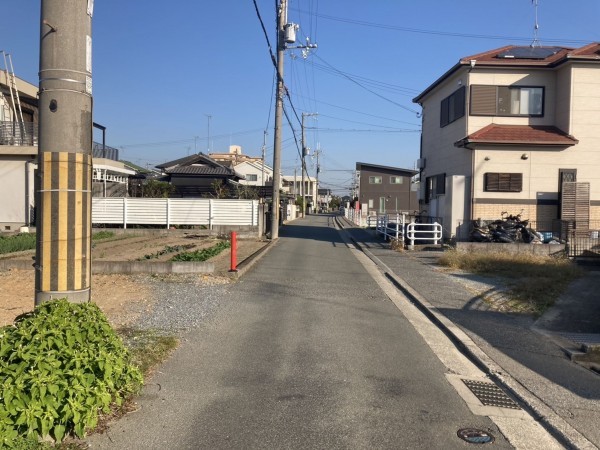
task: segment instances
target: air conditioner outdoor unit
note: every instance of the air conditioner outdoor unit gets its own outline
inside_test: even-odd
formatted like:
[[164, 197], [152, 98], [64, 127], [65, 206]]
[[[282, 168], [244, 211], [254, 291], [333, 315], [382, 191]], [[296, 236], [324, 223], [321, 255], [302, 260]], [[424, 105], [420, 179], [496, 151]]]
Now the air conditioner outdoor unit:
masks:
[[417, 167], [420, 169], [424, 169], [426, 166], [426, 158], [419, 158], [417, 161]]

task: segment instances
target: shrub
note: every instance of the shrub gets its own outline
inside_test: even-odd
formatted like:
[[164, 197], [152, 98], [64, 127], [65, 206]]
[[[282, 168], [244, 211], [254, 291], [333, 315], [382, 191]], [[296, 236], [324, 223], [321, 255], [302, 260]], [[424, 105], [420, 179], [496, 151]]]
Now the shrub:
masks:
[[129, 354], [101, 311], [94, 303], [73, 304], [63, 300], [45, 302], [30, 313], [18, 318], [14, 326], [0, 327], [0, 435], [3, 439], [0, 443], [9, 446], [20, 438], [45, 437], [50, 436], [60, 443], [66, 434], [74, 433], [80, 437], [85, 436], [86, 430], [95, 428], [100, 412], [109, 412], [112, 404], [121, 405], [126, 397], [138, 391], [143, 381], [140, 371], [128, 362]]
[[0, 254], [10, 253], [20, 251], [35, 249], [36, 247], [36, 234], [32, 233], [24, 233], [16, 235], [4, 237], [0, 235]]

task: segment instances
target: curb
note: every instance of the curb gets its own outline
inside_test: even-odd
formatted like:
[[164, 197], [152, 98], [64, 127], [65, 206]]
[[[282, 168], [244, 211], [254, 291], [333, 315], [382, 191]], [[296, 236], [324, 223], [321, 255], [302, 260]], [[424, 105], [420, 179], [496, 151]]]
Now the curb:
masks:
[[462, 353], [466, 356], [478, 367], [490, 376], [492, 380], [499, 384], [523, 405], [528, 412], [554, 437], [568, 448], [589, 449], [597, 449], [597, 447], [557, 414], [532, 392], [528, 390], [498, 365], [481, 350], [466, 333], [442, 314], [404, 280], [395, 274], [390, 268], [352, 237], [350, 236], [352, 243], [379, 267], [388, 279], [411, 300], [420, 311], [446, 334]]
[[269, 251], [278, 243], [278, 240], [273, 241], [271, 240], [265, 246], [249, 256], [242, 261], [238, 266], [236, 272], [229, 272], [229, 275], [233, 278], [238, 279], [246, 274], [254, 265], [257, 262]]

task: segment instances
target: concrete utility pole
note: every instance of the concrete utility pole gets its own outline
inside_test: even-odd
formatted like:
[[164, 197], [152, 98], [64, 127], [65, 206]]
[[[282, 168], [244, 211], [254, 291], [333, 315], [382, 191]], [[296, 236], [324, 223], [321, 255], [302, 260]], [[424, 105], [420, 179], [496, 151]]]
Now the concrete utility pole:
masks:
[[[302, 159], [301, 163], [302, 169], [302, 189], [301, 187], [302, 192], [303, 216], [304, 216], [306, 208], [305, 201], [305, 173], [307, 174], [305, 158], [308, 154], [308, 149], [305, 142], [305, 118], [311, 116], [316, 116], [316, 113], [302, 113], [301, 133], [302, 141]], [[310, 184], [310, 177], [309, 182]]]
[[38, 211], [36, 220], [37, 234], [35, 296], [36, 305], [48, 300], [66, 298], [72, 302], [88, 302], [91, 296], [91, 220], [92, 156], [92, 49], [91, 25], [93, 10], [93, 0], [41, 0], [39, 95], [39, 132], [37, 201]]
[[267, 132], [265, 129], [263, 136], [262, 155], [262, 183], [261, 183], [264, 188], [265, 185], [265, 161], [266, 141]]
[[320, 163], [320, 155], [321, 151], [318, 147], [315, 153], [317, 159], [316, 172], [316, 190], [317, 206], [318, 208], [319, 198], [319, 183]]
[[271, 229], [271, 240], [278, 239], [279, 227], [279, 213], [280, 195], [279, 188], [281, 181], [281, 172], [280, 174], [281, 158], [282, 127], [284, 85], [283, 75], [284, 65], [285, 37], [285, 26], [287, 19], [287, 0], [280, 0], [279, 7], [277, 14], [277, 81], [276, 104], [275, 117], [274, 140], [272, 198]]

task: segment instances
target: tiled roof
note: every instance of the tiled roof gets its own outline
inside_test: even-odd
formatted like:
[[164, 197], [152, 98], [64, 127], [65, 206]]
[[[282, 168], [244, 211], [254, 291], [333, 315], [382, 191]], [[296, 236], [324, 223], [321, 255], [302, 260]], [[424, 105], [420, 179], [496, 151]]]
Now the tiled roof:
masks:
[[416, 97], [412, 101], [418, 104], [430, 92], [451, 75], [461, 68], [477, 67], [516, 67], [539, 68], [551, 68], [556, 67], [568, 61], [580, 60], [591, 61], [600, 61], [600, 42], [595, 42], [579, 48], [565, 47], [561, 46], [543, 47], [518, 46], [510, 45], [461, 58], [457, 63]]
[[171, 161], [166, 162], [156, 166], [156, 168], [161, 169], [171, 169], [177, 166], [180, 167], [196, 165], [206, 165], [208, 166], [224, 168], [224, 166], [203, 153], [199, 153]]
[[190, 175], [213, 176], [235, 176], [235, 172], [225, 167], [215, 167], [207, 166], [201, 165], [203, 166], [178, 166], [164, 170], [168, 175]]
[[491, 65], [512, 66], [516, 65], [539, 66], [551, 66], [566, 58], [573, 49], [569, 47], [536, 47], [532, 49], [546, 50], [550, 54], [546, 57], [542, 58], [518, 57], [503, 57], [500, 55], [505, 55], [520, 50], [525, 51], [533, 48], [529, 47], [509, 45], [504, 47], [473, 55], [461, 58], [460, 63], [464, 65], [471, 64], [471, 61], [476, 61], [476, 65]]
[[465, 147], [471, 144], [489, 144], [512, 145], [532, 145], [555, 146], [571, 146], [577, 144], [578, 140], [553, 126], [512, 125], [503, 125], [491, 124], [454, 143], [458, 147]]

